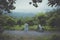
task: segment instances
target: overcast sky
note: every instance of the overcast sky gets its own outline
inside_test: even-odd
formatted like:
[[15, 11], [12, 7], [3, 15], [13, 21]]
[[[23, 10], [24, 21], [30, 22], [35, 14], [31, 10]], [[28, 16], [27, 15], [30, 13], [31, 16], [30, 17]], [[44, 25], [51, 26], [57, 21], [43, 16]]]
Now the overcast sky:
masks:
[[[16, 9], [13, 11], [18, 12], [23, 12], [27, 13], [25, 12], [30, 13], [28, 12], [32, 13], [43, 12], [53, 9], [52, 8], [52, 7], [48, 7], [47, 4], [48, 1], [47, 0], [43, 0], [43, 2], [38, 4], [38, 6], [40, 7], [36, 8], [32, 5], [31, 5], [28, 3], [32, 1], [30, 0], [16, 0], [16, 5], [15, 3]], [[53, 7], [53, 8], [54, 8], [55, 7]]]

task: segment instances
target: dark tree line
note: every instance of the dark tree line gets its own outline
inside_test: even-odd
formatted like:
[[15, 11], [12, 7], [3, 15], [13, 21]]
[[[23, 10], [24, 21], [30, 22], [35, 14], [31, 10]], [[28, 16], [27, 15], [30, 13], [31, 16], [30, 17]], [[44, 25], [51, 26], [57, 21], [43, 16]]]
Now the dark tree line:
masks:
[[54, 11], [49, 13], [48, 15], [47, 13], [48, 17], [48, 22], [47, 20], [48, 24], [49, 25], [56, 28], [60, 28], [60, 20], [59, 22], [60, 18], [60, 9], [56, 9], [58, 10], [54, 10]]

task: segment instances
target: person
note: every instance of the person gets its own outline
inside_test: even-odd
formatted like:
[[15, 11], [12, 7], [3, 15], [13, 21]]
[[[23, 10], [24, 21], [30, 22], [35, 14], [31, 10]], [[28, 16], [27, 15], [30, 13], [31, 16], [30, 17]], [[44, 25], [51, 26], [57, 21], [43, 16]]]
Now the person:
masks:
[[42, 26], [39, 24], [38, 28], [39, 26], [39, 30], [42, 30]]
[[38, 27], [38, 31], [41, 31], [42, 33], [43, 29], [43, 28], [39, 23]]
[[26, 33], [28, 30], [28, 23], [25, 23], [24, 30]]

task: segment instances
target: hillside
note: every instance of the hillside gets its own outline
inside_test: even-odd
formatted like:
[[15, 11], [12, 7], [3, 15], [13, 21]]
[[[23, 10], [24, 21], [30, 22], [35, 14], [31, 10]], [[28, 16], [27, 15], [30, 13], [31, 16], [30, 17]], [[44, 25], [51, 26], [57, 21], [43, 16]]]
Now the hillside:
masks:
[[30, 13], [18, 12], [13, 12], [9, 14], [7, 14], [15, 18], [26, 17], [34, 17], [36, 15], [34, 13]]

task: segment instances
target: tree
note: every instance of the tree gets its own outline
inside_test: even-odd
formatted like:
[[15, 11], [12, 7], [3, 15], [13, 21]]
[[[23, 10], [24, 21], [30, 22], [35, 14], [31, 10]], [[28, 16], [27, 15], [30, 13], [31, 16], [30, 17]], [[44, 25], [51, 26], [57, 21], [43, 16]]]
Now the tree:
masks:
[[[53, 7], [55, 4], [56, 6], [60, 6], [60, 0], [48, 0], [48, 6], [50, 6], [51, 5]], [[32, 0], [32, 2], [29, 2], [29, 4], [32, 4], [33, 3], [33, 6], [38, 7], [38, 4], [37, 3], [41, 3], [42, 2], [42, 0]], [[44, 1], [44, 0], [43, 0]]]
[[43, 13], [39, 13], [37, 16], [38, 20], [38, 23], [42, 25], [42, 26], [46, 25], [46, 18], [47, 16]]
[[25, 23], [28, 23], [30, 25], [28, 26], [33, 26], [34, 25], [33, 21], [33, 17], [26, 17], [25, 19]]
[[20, 20], [18, 20], [17, 23], [17, 25], [21, 26], [22, 25], [22, 21]]
[[[0, 9], [2, 13], [3, 11], [1, 10], [7, 11], [9, 13], [12, 11], [9, 11], [15, 9], [14, 5], [12, 4], [14, 4], [16, 0], [0, 0]], [[0, 14], [2, 14], [1, 12]]]
[[33, 26], [34, 24], [33, 20], [29, 20], [26, 22], [30, 25], [28, 26]]
[[53, 7], [56, 3], [56, 6], [60, 6], [60, 0], [48, 0], [49, 2], [47, 3]]
[[60, 9], [56, 9], [58, 10], [54, 10], [54, 11], [49, 13], [48, 15], [47, 13], [48, 17], [47, 23], [50, 27], [51, 26], [54, 28], [60, 28], [60, 20], [59, 22], [60, 18], [60, 10], [59, 12]]
[[[4, 30], [4, 26], [8, 25], [12, 26], [10, 25], [13, 25], [14, 22], [12, 22], [14, 21], [9, 19], [9, 20], [6, 19], [10, 17], [7, 17], [3, 15], [2, 16], [3, 11], [7, 11], [7, 13], [10, 13], [12, 11], [9, 11], [15, 9], [14, 5], [12, 4], [14, 4], [16, 0], [0, 0], [0, 33], [4, 32], [1, 30]], [[8, 21], [9, 21], [9, 22], [8, 23]]]
[[8, 18], [6, 22], [6, 23], [5, 27], [6, 26], [14, 27], [12, 26], [16, 25], [16, 23], [14, 19], [12, 18]]
[[4, 32], [3, 31], [5, 27], [6, 26], [10, 27], [9, 28], [14, 26], [16, 23], [13, 18], [12, 18], [8, 16], [4, 15], [2, 16], [1, 14], [0, 19], [0, 32]]

